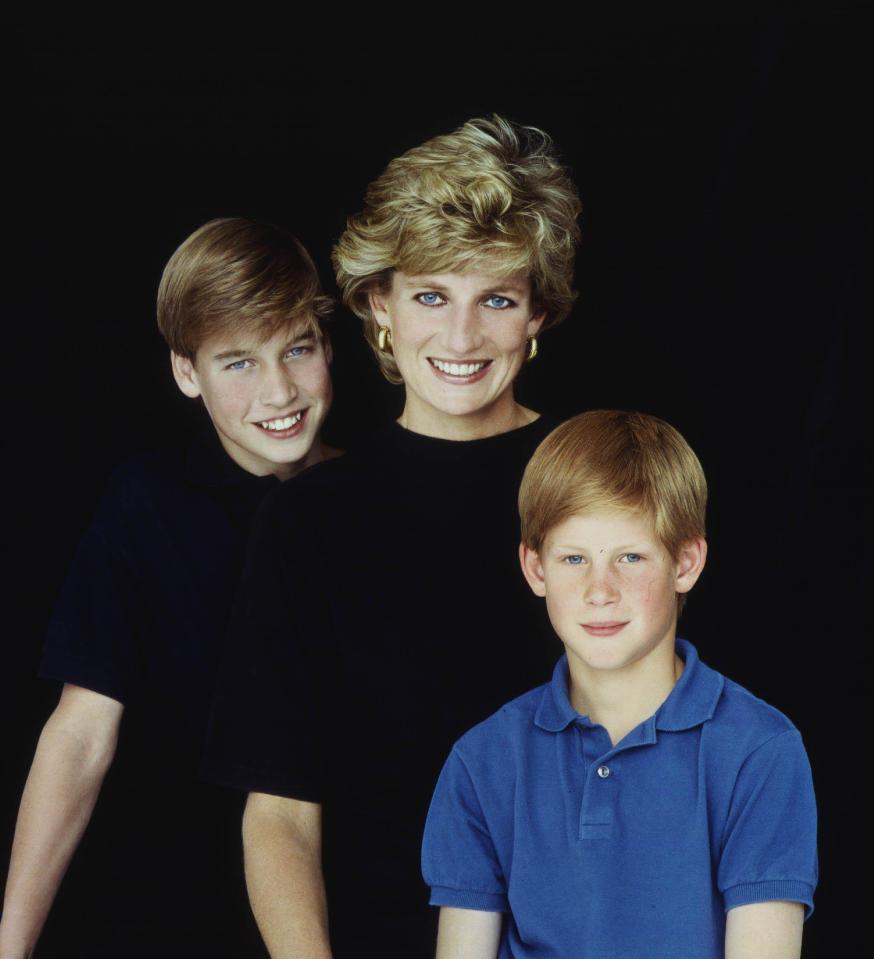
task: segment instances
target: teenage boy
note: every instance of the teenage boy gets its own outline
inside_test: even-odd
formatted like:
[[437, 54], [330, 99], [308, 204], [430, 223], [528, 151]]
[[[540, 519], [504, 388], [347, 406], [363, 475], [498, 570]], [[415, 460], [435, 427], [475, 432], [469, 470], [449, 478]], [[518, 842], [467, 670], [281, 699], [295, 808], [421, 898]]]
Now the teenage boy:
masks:
[[221, 644], [251, 519], [265, 494], [278, 483], [332, 453], [321, 444], [320, 429], [331, 402], [330, 347], [321, 327], [331, 310], [309, 255], [293, 236], [270, 225], [238, 217], [210, 221], [182, 243], [165, 267], [158, 294], [158, 325], [170, 349], [172, 372], [182, 393], [202, 400], [213, 426], [187, 449], [157, 452], [128, 462], [113, 475], [78, 552], [51, 621], [40, 673], [64, 684], [59, 703], [44, 727], [21, 800], [0, 927], [0, 958], [15, 959], [31, 955], [68, 865], [88, 823], [114, 754], [123, 711], [132, 706], [119, 761], [133, 760], [121, 777], [131, 796], [115, 797], [112, 805], [125, 808], [102, 831], [113, 851], [92, 866], [87, 899], [77, 901], [75, 888], [60, 897], [57, 929], [48, 928], [40, 956], [230, 956], [257, 942], [239, 875], [238, 811], [220, 808], [227, 801], [194, 781]]
[[595, 410], [560, 425], [541, 443], [525, 472], [519, 496], [522, 570], [534, 593], [545, 598], [550, 621], [566, 649], [550, 682], [514, 700], [459, 740], [445, 764], [433, 797], [424, 839], [423, 872], [441, 912], [437, 956], [456, 959], [522, 957], [665, 959], [798, 959], [803, 918], [811, 912], [816, 875], [816, 811], [809, 764], [798, 732], [784, 715], [700, 662], [693, 645], [675, 638], [677, 614], [705, 563], [704, 523], [706, 486], [700, 463], [678, 432], [661, 420], [637, 413]]

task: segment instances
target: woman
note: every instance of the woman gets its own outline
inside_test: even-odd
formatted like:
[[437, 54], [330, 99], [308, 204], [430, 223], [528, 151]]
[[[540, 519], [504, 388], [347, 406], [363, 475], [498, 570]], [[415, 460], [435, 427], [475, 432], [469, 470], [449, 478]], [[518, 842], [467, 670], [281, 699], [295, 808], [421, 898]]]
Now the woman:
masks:
[[535, 359], [539, 334], [565, 317], [575, 297], [570, 287], [579, 208], [577, 193], [543, 133], [495, 118], [470, 122], [393, 160], [368, 190], [364, 212], [351, 218], [333, 256], [344, 300], [361, 319], [383, 373], [406, 390], [402, 416], [351, 454], [311, 471], [272, 498], [256, 530], [232, 636], [238, 641], [228, 664], [207, 764], [213, 776], [250, 792], [244, 826], [247, 878], [255, 915], [273, 955], [432, 956], [435, 924], [418, 871], [419, 841], [430, 794], [444, 755], [457, 735], [511, 697], [546, 677], [556, 654], [517, 569], [516, 491], [524, 464], [551, 426], [514, 399], [513, 382], [525, 361]]

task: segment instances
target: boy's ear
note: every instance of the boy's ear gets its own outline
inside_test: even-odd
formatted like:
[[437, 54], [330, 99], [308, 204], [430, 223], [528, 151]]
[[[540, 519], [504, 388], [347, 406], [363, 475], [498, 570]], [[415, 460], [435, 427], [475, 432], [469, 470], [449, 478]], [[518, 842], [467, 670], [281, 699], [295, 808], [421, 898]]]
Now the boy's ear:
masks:
[[705, 565], [707, 553], [707, 543], [703, 537], [695, 537], [682, 544], [676, 562], [676, 592], [681, 593], [686, 593], [690, 591], [697, 581]]
[[171, 367], [174, 378], [180, 390], [189, 398], [198, 398], [201, 394], [197, 373], [193, 361], [176, 353], [171, 350]]
[[524, 543], [520, 543], [519, 550], [520, 564], [524, 575], [533, 592], [538, 596], [544, 597], [546, 593], [543, 569], [538, 553]]

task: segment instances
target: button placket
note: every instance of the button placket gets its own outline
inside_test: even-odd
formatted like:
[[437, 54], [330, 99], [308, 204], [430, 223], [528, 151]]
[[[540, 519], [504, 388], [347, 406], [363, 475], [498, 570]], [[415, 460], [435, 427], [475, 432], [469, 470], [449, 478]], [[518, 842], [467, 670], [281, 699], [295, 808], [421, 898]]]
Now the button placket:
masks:
[[579, 840], [609, 839], [612, 835], [614, 816], [614, 808], [618, 797], [617, 792], [618, 785], [615, 781], [615, 770], [603, 760], [612, 751], [602, 752], [604, 745], [609, 746], [609, 741], [598, 743], [593, 739], [588, 746], [601, 746], [601, 755], [592, 755], [587, 767], [585, 779], [586, 782], [580, 810]]

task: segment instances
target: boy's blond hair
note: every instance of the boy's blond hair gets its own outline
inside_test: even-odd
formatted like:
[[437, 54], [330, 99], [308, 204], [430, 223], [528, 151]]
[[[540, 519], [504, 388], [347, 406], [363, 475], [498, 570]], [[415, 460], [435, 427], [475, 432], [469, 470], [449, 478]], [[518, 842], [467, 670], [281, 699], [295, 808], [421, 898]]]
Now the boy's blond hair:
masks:
[[251, 331], [258, 342], [264, 342], [283, 329], [300, 323], [319, 336], [332, 307], [332, 299], [323, 294], [316, 269], [308, 253], [293, 235], [268, 223], [237, 217], [211, 220], [192, 233], [175, 251], [164, 269], [158, 292], [157, 311], [158, 327], [172, 351], [194, 361], [199, 346], [209, 337], [225, 332]]
[[369, 293], [388, 293], [394, 269], [412, 274], [480, 271], [502, 276], [527, 275], [531, 280], [534, 312], [545, 312], [544, 330], [566, 318], [577, 295], [572, 289], [574, 254], [580, 236], [576, 220], [581, 208], [576, 188], [555, 156], [550, 138], [537, 128], [518, 126], [494, 114], [490, 119], [472, 119], [450, 134], [438, 136], [394, 159], [367, 190], [364, 210], [348, 219], [346, 229], [333, 250], [333, 261], [343, 300], [364, 323], [365, 333], [385, 376], [392, 382], [402, 382], [392, 355], [378, 349], [378, 325], [370, 310]]
[[684, 541], [705, 536], [706, 482], [700, 462], [681, 434], [664, 420], [643, 413], [601, 409], [581, 414], [556, 427], [539, 445], [524, 472], [518, 499], [523, 544], [539, 553], [548, 531], [572, 516], [599, 510], [635, 511], [652, 518], [657, 539], [675, 560]]

